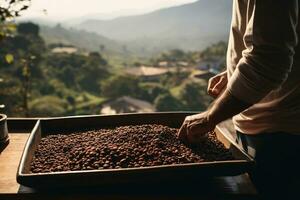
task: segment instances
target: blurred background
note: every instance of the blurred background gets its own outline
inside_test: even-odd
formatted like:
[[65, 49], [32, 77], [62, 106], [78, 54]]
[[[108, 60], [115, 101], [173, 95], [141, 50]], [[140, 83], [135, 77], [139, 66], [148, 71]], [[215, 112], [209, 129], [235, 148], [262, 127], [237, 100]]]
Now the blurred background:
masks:
[[10, 117], [41, 117], [95, 114], [110, 114], [134, 112], [173, 111], [200, 111], [205, 109], [212, 100], [206, 93], [208, 79], [225, 69], [225, 59], [231, 18], [232, 0], [226, 0], [109, 0], [0, 0], [0, 112], [6, 114]]

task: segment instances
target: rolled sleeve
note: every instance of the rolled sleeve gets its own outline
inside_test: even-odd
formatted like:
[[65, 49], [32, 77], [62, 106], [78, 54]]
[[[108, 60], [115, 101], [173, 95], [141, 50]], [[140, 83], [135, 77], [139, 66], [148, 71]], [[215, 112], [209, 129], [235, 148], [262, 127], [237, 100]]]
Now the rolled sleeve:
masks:
[[298, 6], [298, 0], [257, 0], [253, 9], [252, 15], [248, 19], [247, 29], [244, 38], [244, 42], [247, 48], [243, 52], [243, 56], [238, 63], [234, 72], [229, 80], [227, 88], [232, 95], [241, 100], [248, 103], [253, 104], [257, 103], [273, 90], [281, 86], [287, 78], [292, 66], [294, 53], [294, 49], [297, 44], [297, 40]]

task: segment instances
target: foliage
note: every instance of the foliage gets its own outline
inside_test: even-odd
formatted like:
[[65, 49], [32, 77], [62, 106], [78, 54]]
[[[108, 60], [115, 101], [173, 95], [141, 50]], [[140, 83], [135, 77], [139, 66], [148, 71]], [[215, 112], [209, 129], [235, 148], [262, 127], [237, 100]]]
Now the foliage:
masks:
[[15, 113], [15, 116], [20, 116], [20, 115], [22, 112], [22, 98], [20, 94], [21, 92], [21, 84], [19, 80], [15, 79], [9, 75], [6, 75], [2, 83], [1, 81], [0, 88], [0, 102], [6, 103], [5, 104], [5, 108], [3, 105], [3, 112], [8, 113], [6, 114]]
[[222, 60], [224, 62], [221, 62], [219, 67], [219, 71], [224, 71], [226, 67], [225, 68], [226, 64], [225, 61], [226, 61], [227, 43], [221, 41], [208, 47], [204, 50], [201, 52], [200, 57], [202, 59], [207, 59], [216, 57]]
[[[21, 89], [19, 95], [22, 100], [22, 111], [28, 116], [28, 99], [30, 95], [31, 88], [31, 84], [33, 80], [42, 78], [43, 74], [41, 69], [39, 65], [42, 59], [43, 52], [45, 51], [45, 45], [42, 38], [39, 37], [38, 33], [35, 32], [39, 30], [38, 25], [34, 25], [30, 23], [24, 23], [19, 26], [22, 26], [22, 29], [18, 29], [14, 37], [7, 37], [3, 39], [1, 44], [0, 55], [3, 59], [0, 60], [0, 64], [6, 74], [7, 78], [16, 76], [20, 82], [17, 86]], [[11, 85], [11, 87], [16, 87], [16, 85]], [[24, 29], [28, 31], [20, 31]], [[37, 27], [34, 30], [33, 27]]]
[[40, 98], [33, 100], [30, 104], [30, 112], [31, 116], [43, 117], [56, 116], [60, 116], [64, 114], [65, 113], [65, 109], [68, 105], [68, 103], [64, 100], [60, 98], [53, 96], [44, 96]]
[[[106, 47], [98, 46], [98, 51], [87, 52], [80, 50], [76, 53], [56, 53], [52, 52], [52, 48], [62, 48], [67, 47], [77, 48], [75, 45], [69, 44], [58, 43], [46, 46], [44, 39], [40, 35], [38, 25], [31, 23], [22, 23], [17, 25], [16, 32], [14, 37], [7, 37], [2, 41], [0, 51], [0, 78], [5, 77], [4, 81], [0, 86], [0, 101], [8, 105], [4, 111], [9, 115], [18, 116], [30, 115], [31, 116], [56, 116], [86, 114], [99, 114], [101, 106], [105, 101], [123, 96], [130, 96], [153, 103], [158, 111], [199, 110], [203, 110], [211, 100], [206, 93], [207, 82], [189, 81], [191, 72], [188, 67], [180, 66], [175, 67], [168, 73], [164, 75], [158, 80], [147, 80], [137, 77], [121, 74], [119, 70], [126, 65], [116, 67], [116, 57], [119, 64], [122, 60], [128, 67], [144, 65], [155, 65], [160, 58], [159, 56], [147, 61], [135, 57], [129, 61], [120, 57], [101, 55], [108, 52]], [[184, 52], [180, 50], [173, 50], [165, 53], [172, 62], [183, 61], [194, 64], [200, 52]]]
[[[15, 18], [19, 16], [21, 12], [25, 10], [29, 7], [28, 3], [30, 3], [30, 0], [0, 0], [0, 43], [5, 37], [10, 37], [14, 34], [15, 30], [15, 24], [7, 21]], [[14, 60], [14, 58], [12, 54], [8, 53], [4, 56], [6, 63], [11, 65]], [[5, 108], [5, 105], [1, 104], [0, 103], [0, 108]], [[0, 76], [0, 83], [3, 80]], [[0, 64], [3, 63], [3, 62], [0, 62]], [[0, 56], [1, 61], [2, 61], [1, 57]]]
[[171, 88], [179, 85], [187, 79], [190, 74], [189, 72], [183, 72], [179, 69], [181, 68], [177, 68], [178, 70], [176, 72], [172, 73], [168, 73], [161, 77], [160, 83], [166, 87], [169, 88]]
[[[42, 111], [52, 117], [55, 113], [60, 115], [75, 114], [76, 110], [74, 109], [77, 103], [75, 97], [79, 94], [84, 91], [100, 95], [100, 82], [105, 79], [110, 75], [108, 62], [97, 52], [92, 52], [87, 55], [79, 54], [55, 54], [50, 52], [47, 48], [44, 41], [39, 34], [39, 26], [32, 23], [22, 23], [17, 26], [17, 32], [15, 36], [5, 38], [2, 42], [2, 47], [0, 50], [0, 55], [3, 59], [0, 62], [1, 67], [0, 71], [8, 80], [14, 79], [18, 80], [9, 85], [5, 85], [3, 92], [8, 93], [11, 88], [18, 88], [19, 93], [17, 93], [19, 103], [14, 105], [6, 98], [11, 96], [7, 94], [3, 94], [2, 98], [6, 104], [9, 104], [5, 111], [9, 114], [12, 113], [17, 113], [20, 115], [43, 115]], [[47, 104], [37, 103], [36, 98], [41, 98], [45, 96], [49, 96], [59, 98], [70, 105], [68, 106], [55, 105], [59, 101], [52, 101], [49, 105], [53, 111], [45, 109]], [[87, 110], [81, 112], [87, 112], [93, 104], [101, 103], [103, 98], [98, 99], [88, 99], [83, 103], [92, 105], [78, 107]], [[17, 108], [20, 111], [16, 112]]]
[[188, 52], [185, 52], [179, 49], [174, 49], [169, 51], [161, 53], [155, 60], [156, 64], [157, 63], [161, 61], [176, 62], [182, 61], [191, 62], [193, 61], [192, 55], [193, 57], [193, 54]]
[[6, 54], [5, 56], [5, 60], [8, 64], [12, 64], [14, 59], [14, 56], [11, 54]]
[[0, 11], [0, 21], [3, 22], [7, 20], [7, 19], [11, 19], [20, 16], [20, 12], [24, 11], [24, 10], [28, 9], [30, 2], [30, 0], [1, 0]]
[[174, 97], [169, 93], [167, 93], [165, 94], [159, 95], [155, 100], [154, 104], [157, 110], [160, 111], [175, 111], [182, 110], [184, 109], [184, 105], [179, 100]]
[[206, 93], [206, 91], [207, 85], [202, 83], [196, 82], [191, 82], [186, 84], [185, 84], [180, 93], [180, 95], [179, 99], [186, 105], [186, 108], [187, 110], [196, 111], [194, 110], [198, 111], [205, 110], [211, 101], [211, 99]]
[[139, 85], [139, 87], [142, 89], [140, 90], [145, 92], [139, 97], [139, 98], [149, 102], [153, 103], [154, 101], [159, 95], [168, 93], [169, 92], [168, 89], [167, 89], [160, 84], [158, 83], [149, 83], [141, 82]]
[[226, 55], [227, 47], [228, 46], [226, 42], [221, 41], [208, 47], [204, 50], [201, 52], [201, 56], [202, 58], [206, 58], [212, 56], [220, 56], [222, 57]]
[[138, 85], [138, 79], [134, 77], [122, 75], [116, 75], [110, 77], [102, 83], [101, 88], [102, 95], [111, 98], [116, 98], [122, 96], [126, 96], [130, 94], [135, 97], [139, 94], [141, 90]]
[[38, 36], [40, 31], [39, 26], [33, 23], [29, 22], [25, 23], [22, 23], [17, 26], [17, 31], [19, 34], [26, 35], [32, 35], [36, 37]]
[[82, 90], [91, 92], [96, 93], [100, 93], [99, 89], [100, 87], [99, 82], [104, 79], [108, 77], [109, 74], [107, 62], [99, 53], [93, 52], [88, 55], [89, 56], [74, 54], [51, 54], [47, 56], [46, 60], [46, 64], [49, 69], [48, 76], [55, 77], [62, 82], [69, 88], [76, 90]]
[[14, 23], [9, 23], [6, 21], [8, 21], [20, 16], [20, 15], [23, 11], [27, 10], [30, 4], [31, 0], [0, 0], [0, 41], [9, 35], [10, 37], [15, 30], [15, 26]]
[[89, 54], [86, 61], [81, 68], [79, 68], [78, 78], [78, 82], [83, 90], [86, 90], [92, 92], [99, 93], [100, 84], [99, 81], [108, 77], [109, 73], [106, 66], [107, 66], [107, 62], [103, 59], [99, 53], [94, 52]]
[[[99, 108], [100, 108], [102, 103], [106, 101], [106, 98], [101, 97], [89, 94], [90, 93], [81, 93], [79, 97], [76, 99], [75, 106], [76, 111], [71, 113], [78, 115], [89, 114], [93, 113], [98, 114], [99, 112]], [[73, 107], [72, 109], [74, 109]]]

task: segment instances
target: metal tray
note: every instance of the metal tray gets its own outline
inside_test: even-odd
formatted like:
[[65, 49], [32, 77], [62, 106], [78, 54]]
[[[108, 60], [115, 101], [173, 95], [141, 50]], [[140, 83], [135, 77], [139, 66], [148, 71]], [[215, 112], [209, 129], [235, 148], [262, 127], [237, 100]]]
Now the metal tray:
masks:
[[37, 122], [26, 144], [19, 166], [17, 173], [17, 182], [23, 185], [33, 187], [64, 186], [85, 186], [109, 184], [120, 184], [149, 182], [176, 181], [193, 179], [198, 179], [205, 176], [206, 177], [229, 176], [241, 174], [249, 171], [252, 169], [254, 162], [251, 158], [219, 131], [217, 131], [218, 138], [233, 154], [236, 160], [185, 164], [171, 165], [165, 165], [150, 167], [119, 169], [93, 170], [67, 171], [63, 172], [38, 173], [34, 174], [30, 173], [30, 165], [36, 148], [42, 138], [50, 134], [91, 129], [107, 128], [125, 125], [152, 124], [161, 124], [176, 128], [179, 128], [186, 116], [194, 113], [173, 112], [171, 113], [158, 113], [136, 114], [128, 114], [97, 116], [85, 116], [42, 119]]

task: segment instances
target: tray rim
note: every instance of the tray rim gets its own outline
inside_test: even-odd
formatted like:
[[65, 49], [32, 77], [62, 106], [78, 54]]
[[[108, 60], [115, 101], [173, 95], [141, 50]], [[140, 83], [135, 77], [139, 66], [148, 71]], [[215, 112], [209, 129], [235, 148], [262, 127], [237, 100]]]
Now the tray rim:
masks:
[[190, 115], [195, 114], [200, 112], [189, 112], [181, 111], [179, 112], [163, 112], [141, 113], [126, 113], [111, 115], [90, 115], [68, 116], [64, 117], [42, 118], [38, 119], [27, 140], [20, 160], [17, 172], [17, 180], [19, 183], [19, 178], [26, 177], [40, 177], [52, 175], [60, 176], [61, 175], [67, 175], [90, 174], [94, 174], [94, 173], [98, 174], [107, 173], [122, 172], [126, 173], [127, 172], [151, 170], [165, 169], [169, 169], [191, 167], [206, 167], [212, 164], [247, 164], [252, 165], [254, 164], [254, 160], [234, 142], [233, 143], [232, 139], [225, 134], [224, 135], [217, 125], [216, 129], [230, 142], [230, 144], [235, 146], [243, 155], [247, 159], [243, 160], [242, 159], [223, 161], [215, 161], [196, 163], [192, 163], [168, 165], [153, 166], [141, 167], [137, 167], [117, 169], [85, 170], [67, 171], [55, 172], [33, 173], [24, 173], [22, 172], [24, 168], [26, 156], [29, 149], [30, 144], [38, 130], [42, 125], [43, 121], [47, 122], [48, 121], [60, 120], [69, 119], [80, 119], [108, 117], [120, 116], [137, 115], [149, 115], [172, 114], [183, 114]]

